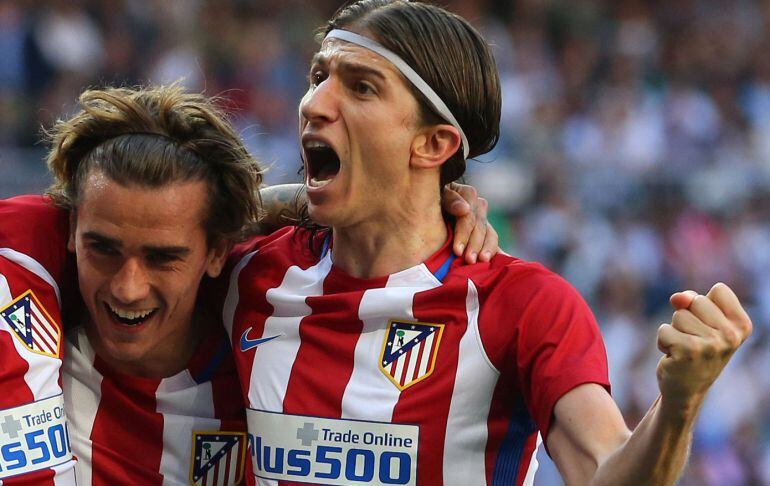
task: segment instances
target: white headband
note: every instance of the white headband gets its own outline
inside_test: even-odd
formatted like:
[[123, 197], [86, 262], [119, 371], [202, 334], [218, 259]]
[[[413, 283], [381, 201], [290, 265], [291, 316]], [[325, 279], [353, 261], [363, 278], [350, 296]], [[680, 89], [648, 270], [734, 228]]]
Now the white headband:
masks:
[[404, 61], [396, 54], [375, 41], [355, 33], [339, 29], [334, 29], [327, 34], [325, 39], [334, 38], [346, 41], [360, 46], [370, 50], [385, 58], [395, 66], [428, 100], [434, 109], [446, 120], [459, 131], [461, 137], [464, 157], [466, 160], [469, 152], [469, 146], [468, 141], [464, 132], [450, 110], [443, 101], [429, 85]]

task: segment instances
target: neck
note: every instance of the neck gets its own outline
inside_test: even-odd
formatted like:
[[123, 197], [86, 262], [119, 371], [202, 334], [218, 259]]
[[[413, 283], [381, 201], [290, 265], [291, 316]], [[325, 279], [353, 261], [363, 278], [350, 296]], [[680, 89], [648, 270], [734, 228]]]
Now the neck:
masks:
[[371, 278], [385, 276], [414, 266], [424, 261], [444, 244], [448, 235], [447, 228], [438, 205], [433, 204], [431, 208], [421, 211], [408, 210], [402, 207], [384, 216], [345, 227], [333, 227], [334, 248], [333, 257], [336, 266], [352, 276], [359, 278]]
[[171, 339], [162, 345], [137, 359], [123, 359], [110, 353], [99, 339], [94, 325], [90, 322], [85, 327], [87, 337], [96, 354], [113, 370], [126, 375], [148, 378], [161, 379], [176, 375], [187, 367], [203, 337], [206, 319], [201, 319], [200, 322], [193, 322], [188, 331], [177, 337], [180, 339]]

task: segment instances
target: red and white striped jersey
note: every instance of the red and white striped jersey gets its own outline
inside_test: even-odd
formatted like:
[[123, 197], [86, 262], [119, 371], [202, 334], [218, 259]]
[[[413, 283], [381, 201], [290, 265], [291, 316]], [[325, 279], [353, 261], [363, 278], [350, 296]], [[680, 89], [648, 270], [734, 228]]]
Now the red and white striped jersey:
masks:
[[79, 328], [67, 333], [63, 385], [70, 426], [72, 449], [78, 459], [76, 467], [79, 486], [127, 484], [156, 485], [222, 485], [243, 484], [246, 457], [245, 422], [243, 402], [228, 340], [221, 328], [211, 332], [203, 341], [186, 370], [165, 379], [144, 378], [122, 374], [112, 369], [94, 352], [83, 329]]
[[[62, 354], [61, 297], [58, 283], [64, 271], [66, 256], [64, 241], [66, 234], [66, 215], [37, 196], [27, 196], [0, 201], [0, 485], [75, 485], [74, 460], [69, 443], [60, 373]], [[62, 241], [52, 241], [47, 237], [41, 237], [42, 233], [62, 231]], [[55, 251], [50, 244], [59, 245]]]
[[265, 239], [244, 246], [231, 275], [222, 315], [231, 339], [248, 406], [247, 415], [252, 464], [258, 483], [450, 485], [487, 484], [531, 484], [536, 467], [535, 450], [550, 426], [553, 407], [562, 395], [579, 384], [593, 382], [608, 387], [606, 355], [597, 325], [587, 305], [567, 282], [539, 265], [498, 254], [491, 262], [468, 265], [452, 256], [450, 241], [424, 263], [382, 278], [357, 279], [333, 266], [331, 250], [317, 255], [308, 248], [308, 233], [301, 229], [284, 229]]

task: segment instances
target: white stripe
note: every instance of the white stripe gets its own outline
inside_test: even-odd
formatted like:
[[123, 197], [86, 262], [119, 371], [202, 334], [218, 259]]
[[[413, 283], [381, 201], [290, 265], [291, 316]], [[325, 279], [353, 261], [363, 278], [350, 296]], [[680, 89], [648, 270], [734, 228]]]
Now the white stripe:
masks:
[[[370, 289], [365, 291], [360, 304], [358, 317], [364, 324], [354, 352], [354, 368], [342, 399], [342, 418], [352, 418], [385, 422], [390, 422], [393, 410], [400, 396], [400, 391], [385, 375], [378, 366], [388, 322], [392, 319], [414, 320], [412, 308], [415, 293], [437, 287], [440, 283], [423, 264], [389, 276], [386, 288]], [[400, 380], [397, 367], [395, 379]]]
[[36, 318], [38, 317], [33, 315], [30, 319], [33, 319], [32, 325], [32, 329], [33, 339], [35, 336], [39, 336], [38, 341], [42, 342], [45, 346], [45, 351], [51, 354], [56, 354], [58, 347], [49, 334], [48, 335], [43, 327], [42, 329], [43, 323]]
[[[11, 340], [18, 356], [28, 362], [29, 368], [23, 377], [33, 396], [35, 401], [61, 394], [62, 390], [59, 384], [59, 372], [62, 360], [51, 356], [42, 355], [32, 351], [20, 341], [18, 335], [8, 325], [4, 319], [0, 319], [0, 332], [6, 332], [14, 334]], [[6, 278], [0, 274], [0, 306], [5, 306], [13, 300], [10, 288]]]
[[[283, 411], [283, 403], [292, 369], [301, 343], [299, 332], [300, 324], [303, 318], [311, 314], [311, 309], [306, 302], [306, 297], [323, 295], [323, 282], [332, 267], [332, 257], [328, 254], [316, 265], [304, 270], [294, 265], [288, 269], [280, 286], [266, 291], [266, 301], [283, 315], [273, 315], [266, 319], [262, 337], [281, 336], [261, 346], [256, 351], [251, 376], [270, 376], [270, 381], [251, 379], [248, 395], [250, 407], [262, 410]], [[253, 334], [249, 337], [253, 339], [261, 336]]]
[[187, 369], [175, 375], [162, 380], [156, 391], [156, 411], [163, 415], [163, 446], [159, 471], [164, 476], [163, 485], [179, 485], [181, 480], [185, 485], [188, 480], [193, 443], [191, 431], [216, 431], [220, 429], [221, 421], [215, 417], [213, 392], [211, 380], [197, 385]]
[[235, 480], [238, 476], [239, 472], [238, 465], [238, 461], [240, 457], [241, 453], [240, 443], [234, 447], [233, 447], [229, 453], [229, 460], [227, 466], [230, 475], [229, 480], [231, 484], [235, 483]]
[[51, 469], [55, 472], [54, 481], [54, 486], [78, 486], [79, 484], [76, 477], [76, 470], [75, 472], [76, 461], [73, 460], [63, 464], [52, 467]]
[[424, 341], [424, 346], [423, 353], [420, 365], [419, 376], [423, 376], [428, 370], [428, 368], [431, 362], [431, 358], [435, 350], [433, 349], [435, 337], [439, 331], [433, 331]]
[[412, 381], [414, 376], [415, 370], [418, 366], [417, 360], [421, 343], [415, 345], [411, 348], [405, 381], [406, 382]]
[[13, 262], [23, 267], [39, 277], [51, 286], [54, 290], [57, 299], [57, 303], [61, 306], [61, 299], [59, 289], [57, 283], [46, 269], [42, 265], [32, 258], [24, 254], [9, 248], [0, 248], [0, 257], [4, 257]]
[[30, 307], [33, 315], [37, 318], [39, 325], [45, 329], [49, 333], [46, 337], [47, 342], [55, 349], [59, 348], [57, 343], [53, 340], [60, 334], [54, 328], [35, 303], [34, 299], [30, 299]]
[[396, 367], [394, 376], [395, 380], [403, 386], [404, 382], [402, 379], [403, 374], [403, 370], [406, 365], [406, 361], [405, 356], [402, 355], [395, 361]]
[[539, 448], [542, 443], [542, 437], [539, 431], [537, 434], [536, 445], [531, 458], [524, 481], [523, 482], [523, 486], [533, 486], [536, 472], [539, 466], [537, 459], [537, 453]]
[[64, 352], [67, 357], [63, 364], [62, 373], [62, 378], [71, 444], [73, 453], [78, 459], [75, 467], [79, 486], [90, 486], [92, 482], [92, 443], [90, 438], [101, 397], [101, 385], [103, 377], [93, 366], [94, 352], [90, 345], [83, 329], [68, 332], [64, 344]]
[[458, 356], [458, 367], [448, 415], [444, 447], [443, 478], [446, 485], [457, 485], [476, 484], [479, 478], [484, 478], [486, 473], [485, 462], [485, 454], [487, 438], [487, 421], [493, 393], [500, 373], [491, 367], [481, 345], [478, 324], [479, 307], [478, 294], [473, 282], [469, 280], [466, 301], [466, 311], [469, 325], [459, 343]]
[[217, 484], [214, 482], [215, 478], [215, 469], [216, 468], [212, 467], [207, 471], [206, 476], [206, 486], [210, 486]]
[[220, 485], [226, 486], [225, 479], [225, 474], [229, 466], [229, 459], [231, 455], [232, 450], [227, 453], [225, 457], [219, 459], [219, 464], [217, 480], [217, 484]]

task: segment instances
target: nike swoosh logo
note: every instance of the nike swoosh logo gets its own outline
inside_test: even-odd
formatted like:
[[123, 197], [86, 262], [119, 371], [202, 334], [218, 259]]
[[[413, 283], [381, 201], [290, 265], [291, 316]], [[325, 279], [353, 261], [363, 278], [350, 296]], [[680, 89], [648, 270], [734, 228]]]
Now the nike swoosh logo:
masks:
[[248, 339], [247, 337], [248, 333], [253, 329], [250, 326], [242, 335], [240, 341], [240, 351], [244, 352], [254, 348], [264, 343], [268, 342], [281, 336], [280, 334], [274, 336], [256, 339]]

